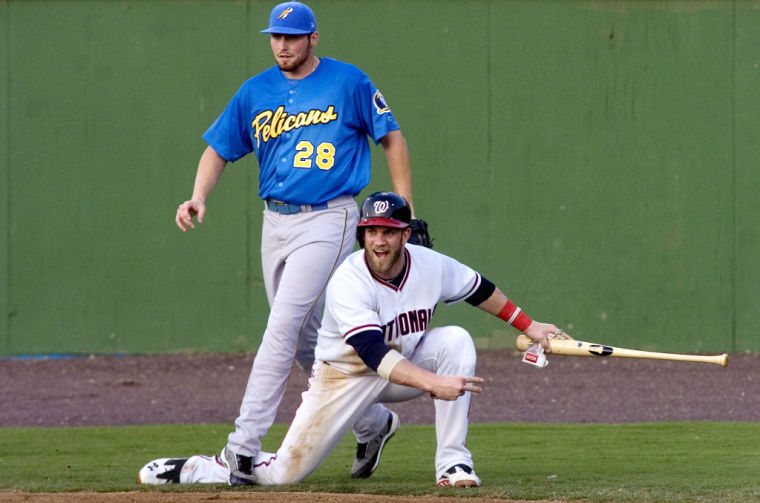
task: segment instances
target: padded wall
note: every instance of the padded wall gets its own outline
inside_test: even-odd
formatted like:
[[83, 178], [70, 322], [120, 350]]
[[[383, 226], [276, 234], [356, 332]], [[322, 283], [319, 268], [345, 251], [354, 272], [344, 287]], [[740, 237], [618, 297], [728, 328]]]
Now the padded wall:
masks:
[[[316, 52], [354, 63], [366, 71], [385, 95], [409, 143], [413, 164], [416, 211], [429, 222], [437, 250], [457, 256], [497, 283], [534, 318], [556, 322], [577, 338], [666, 351], [760, 351], [760, 340], [750, 330], [760, 322], [758, 308], [758, 148], [753, 128], [760, 111], [757, 50], [759, 1], [426, 1], [314, 0], [322, 40]], [[274, 1], [13, 1], [0, 2], [0, 59], [6, 72], [0, 80], [0, 272], [0, 354], [55, 353], [139, 353], [194, 349], [216, 351], [256, 349], [268, 315], [259, 262], [261, 203], [256, 196], [258, 168], [253, 158], [231, 163], [209, 201], [207, 221], [196, 231], [182, 234], [172, 221], [178, 204], [190, 195], [198, 159], [205, 145], [200, 137], [245, 78], [273, 64], [266, 36], [260, 34]], [[465, 325], [483, 347], [511, 346], [516, 332], [466, 304], [438, 309], [437, 322]], [[381, 148], [374, 151], [374, 179], [362, 195], [389, 187]]]

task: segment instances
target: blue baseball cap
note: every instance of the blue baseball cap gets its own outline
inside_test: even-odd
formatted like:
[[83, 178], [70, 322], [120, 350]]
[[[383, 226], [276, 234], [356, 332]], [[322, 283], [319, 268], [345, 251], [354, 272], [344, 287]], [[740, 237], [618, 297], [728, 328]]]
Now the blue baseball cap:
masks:
[[269, 27], [260, 33], [300, 35], [313, 33], [317, 30], [316, 18], [312, 10], [306, 5], [300, 2], [294, 1], [290, 1], [279, 4], [272, 10], [269, 20]]

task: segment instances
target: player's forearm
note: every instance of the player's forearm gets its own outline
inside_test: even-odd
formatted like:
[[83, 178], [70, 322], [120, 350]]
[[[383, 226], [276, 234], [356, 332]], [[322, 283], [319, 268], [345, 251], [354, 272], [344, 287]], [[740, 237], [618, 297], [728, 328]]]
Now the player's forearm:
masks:
[[438, 375], [417, 366], [405, 359], [397, 361], [387, 378], [392, 383], [416, 388], [429, 393], [435, 398], [443, 400], [455, 400], [468, 391], [480, 393], [482, 389], [476, 384], [483, 383], [483, 378], [473, 376], [465, 377], [453, 375]]
[[492, 294], [487, 299], [477, 306], [479, 308], [495, 316], [497, 316], [499, 312], [506, 303], [508, 299], [504, 293], [497, 287], [496, 287]]
[[405, 359], [401, 359], [395, 366], [388, 377], [390, 382], [396, 384], [414, 387], [423, 391], [431, 393], [435, 393], [435, 382], [438, 377], [437, 375], [421, 368], [417, 366]]
[[549, 346], [548, 337], [552, 334], [570, 338], [563, 331], [554, 325], [535, 321], [522, 311], [522, 309], [515, 305], [496, 287], [493, 293], [484, 301], [478, 305], [479, 308], [500, 318], [542, 345], [547, 352], [551, 351]]
[[451, 390], [441, 383], [442, 377], [419, 367], [408, 361], [400, 352], [387, 346], [383, 340], [383, 336], [380, 330], [371, 329], [365, 331], [351, 334], [346, 342], [351, 345], [365, 364], [391, 383], [413, 387], [437, 395], [449, 396]]
[[211, 193], [218, 182], [224, 170], [227, 161], [219, 155], [213, 148], [208, 146], [202, 155], [199, 163], [195, 181], [192, 198], [204, 202], [210, 193]]
[[384, 149], [393, 191], [405, 198], [409, 204], [412, 212], [412, 216], [414, 216], [414, 208], [412, 194], [412, 181], [410, 157], [406, 141], [400, 130], [395, 130], [388, 133], [381, 141]]
[[493, 293], [477, 307], [489, 313], [502, 319], [516, 328], [521, 331], [525, 331], [533, 321], [520, 308], [514, 305], [497, 286]]

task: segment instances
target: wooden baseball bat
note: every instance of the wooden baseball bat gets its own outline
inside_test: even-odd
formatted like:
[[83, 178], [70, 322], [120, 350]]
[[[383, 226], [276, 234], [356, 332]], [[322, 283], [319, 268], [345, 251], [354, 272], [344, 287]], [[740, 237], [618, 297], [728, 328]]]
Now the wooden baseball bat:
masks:
[[[728, 366], [728, 355], [703, 355], [681, 354], [646, 351], [615, 347], [576, 340], [550, 339], [551, 354], [577, 356], [603, 356], [668, 360], [685, 361], [716, 364], [724, 367]], [[526, 351], [534, 341], [528, 337], [522, 334], [517, 337], [516, 346], [519, 351]]]

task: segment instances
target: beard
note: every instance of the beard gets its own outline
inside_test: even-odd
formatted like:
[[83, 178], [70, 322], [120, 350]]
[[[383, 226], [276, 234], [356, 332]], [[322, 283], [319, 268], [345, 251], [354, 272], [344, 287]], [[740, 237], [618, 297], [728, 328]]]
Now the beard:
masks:
[[388, 249], [379, 249], [386, 253], [385, 256], [379, 257], [376, 255], [375, 251], [371, 250], [366, 251], [365, 256], [372, 272], [384, 279], [392, 279], [394, 275], [391, 271], [400, 260], [403, 247], [396, 249], [386, 248]]
[[304, 54], [290, 59], [286, 61], [282, 62], [278, 59], [277, 63], [280, 70], [288, 72], [295, 72], [303, 65], [308, 61], [309, 57], [309, 53], [307, 52]]

